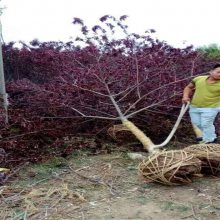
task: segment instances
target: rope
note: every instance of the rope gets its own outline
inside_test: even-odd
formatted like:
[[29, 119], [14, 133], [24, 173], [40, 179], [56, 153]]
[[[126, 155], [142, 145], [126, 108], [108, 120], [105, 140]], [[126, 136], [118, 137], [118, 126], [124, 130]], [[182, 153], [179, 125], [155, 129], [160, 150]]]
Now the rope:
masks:
[[[155, 145], [152, 143], [149, 145], [154, 149], [156, 149], [161, 148], [168, 144], [171, 139], [175, 133], [184, 115], [188, 109], [190, 102], [186, 102], [188, 103], [182, 105], [179, 116], [178, 117], [176, 123], [175, 123], [173, 128], [167, 138], [161, 144]], [[111, 136], [116, 140], [117, 140], [116, 133], [119, 131], [130, 131], [131, 133], [131, 129], [121, 124], [119, 125], [115, 125], [111, 128], [109, 128], [108, 132], [110, 136]], [[194, 125], [193, 124], [193, 129], [197, 137], [201, 137], [202, 136], [202, 132], [199, 128]]]
[[195, 144], [197, 145], [192, 145], [185, 148], [183, 149], [187, 152], [192, 154], [197, 158], [202, 161], [202, 169], [201, 173], [204, 174], [220, 175], [220, 144]]
[[175, 133], [181, 121], [181, 120], [188, 108], [190, 103], [188, 102], [187, 104], [183, 104], [181, 108], [181, 110], [177, 120], [173, 128], [168, 136], [164, 142], [158, 145], [155, 145], [154, 147], [155, 149], [160, 148], [166, 145], [171, 139]]
[[167, 185], [178, 185], [192, 182], [191, 178], [200, 174], [201, 166], [201, 161], [193, 156], [194, 155], [187, 152], [183, 150], [176, 150], [168, 151], [162, 150], [164, 151], [154, 153], [148, 157], [140, 163], [138, 168], [141, 175], [145, 177], [148, 181], [152, 181], [161, 183]]

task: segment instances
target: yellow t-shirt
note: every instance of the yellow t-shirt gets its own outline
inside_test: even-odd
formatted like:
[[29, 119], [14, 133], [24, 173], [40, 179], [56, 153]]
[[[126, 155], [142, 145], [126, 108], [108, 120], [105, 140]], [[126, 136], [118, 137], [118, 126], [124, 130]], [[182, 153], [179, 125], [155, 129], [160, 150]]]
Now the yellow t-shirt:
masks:
[[220, 107], [220, 80], [215, 82], [211, 84], [207, 82], [207, 80], [208, 76], [198, 76], [193, 79], [192, 82], [195, 86], [195, 90], [191, 103], [192, 106], [197, 107]]

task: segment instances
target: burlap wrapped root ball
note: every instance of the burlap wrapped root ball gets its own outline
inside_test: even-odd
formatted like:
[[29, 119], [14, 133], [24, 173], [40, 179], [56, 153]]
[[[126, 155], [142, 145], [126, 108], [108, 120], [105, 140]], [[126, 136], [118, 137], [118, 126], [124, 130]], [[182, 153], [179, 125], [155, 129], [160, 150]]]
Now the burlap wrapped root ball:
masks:
[[202, 174], [211, 175], [220, 175], [220, 144], [194, 144], [196, 145], [192, 145], [185, 148], [183, 149], [187, 152], [188, 152], [195, 155], [194, 156], [202, 161], [202, 165], [201, 172]]
[[138, 168], [141, 175], [142, 175], [150, 182], [158, 182], [167, 185], [179, 185], [184, 184], [191, 183], [194, 176], [201, 176], [200, 172], [201, 170], [201, 161], [193, 156], [194, 155], [187, 152], [183, 150], [175, 150], [167, 151], [163, 151], [154, 153], [140, 163]]

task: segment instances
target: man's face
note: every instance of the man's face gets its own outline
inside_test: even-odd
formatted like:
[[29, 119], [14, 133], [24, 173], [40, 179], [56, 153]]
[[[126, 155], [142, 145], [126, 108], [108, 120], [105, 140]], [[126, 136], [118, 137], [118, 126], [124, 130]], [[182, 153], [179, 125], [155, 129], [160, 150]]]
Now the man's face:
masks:
[[216, 68], [210, 72], [210, 74], [214, 79], [219, 80], [220, 80], [220, 67]]

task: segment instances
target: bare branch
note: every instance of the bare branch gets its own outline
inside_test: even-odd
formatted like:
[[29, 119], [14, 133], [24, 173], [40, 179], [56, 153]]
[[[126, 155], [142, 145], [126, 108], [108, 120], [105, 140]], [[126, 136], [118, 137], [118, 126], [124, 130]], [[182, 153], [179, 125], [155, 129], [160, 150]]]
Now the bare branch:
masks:
[[96, 91], [84, 88], [77, 85], [72, 84], [74, 85], [73, 86], [83, 90], [86, 91], [96, 94], [102, 96], [108, 97], [110, 96], [99, 92], [96, 92]]
[[85, 108], [86, 108], [99, 113], [107, 115], [112, 117], [116, 117], [113, 115], [109, 114], [105, 112], [100, 111], [96, 109], [85, 106], [82, 107]]
[[111, 103], [108, 103], [101, 101], [98, 102], [101, 104], [103, 104], [109, 106], [115, 106]]
[[78, 110], [72, 107], [70, 107], [70, 108], [80, 114], [80, 115], [84, 117], [87, 116]]
[[177, 96], [175, 95], [172, 96], [166, 99], [159, 102], [155, 103], [143, 108], [131, 113], [127, 115], [125, 115], [125, 119], [126, 117], [127, 119], [135, 115], [136, 114], [141, 112], [154, 106], [159, 105], [157, 104], [162, 103], [173, 97]]
[[139, 71], [138, 60], [136, 56], [135, 55], [135, 59], [136, 71], [136, 80], [137, 88], [137, 92], [139, 99], [141, 97], [140, 93], [140, 89], [138, 85], [139, 85]]
[[135, 85], [130, 87], [123, 91], [117, 94], [116, 94], [112, 96], [117, 96], [125, 92], [130, 89], [130, 91], [129, 91], [122, 97], [116, 102], [118, 102], [122, 101], [125, 97], [129, 95], [130, 93], [131, 92], [146, 81], [149, 79], [147, 78], [145, 79], [138, 84]]
[[180, 80], [169, 83], [158, 88], [153, 90], [148, 93], [144, 95], [131, 105], [124, 113], [126, 115], [131, 109], [135, 107], [137, 103], [139, 103], [142, 99], [155, 92], [161, 89], [176, 83], [178, 83], [182, 81], [187, 80], [193, 77], [191, 76]]
[[[132, 89], [137, 86], [131, 86], [122, 91], [116, 94], [112, 95], [114, 97], [118, 96], [126, 92], [130, 89]], [[119, 101], [119, 100], [118, 99], [118, 101]]]
[[115, 108], [118, 113], [119, 116], [122, 121], [125, 119], [125, 118], [118, 105], [114, 98], [111, 94], [110, 90], [107, 84], [105, 84], [107, 90], [109, 95], [109, 97], [111, 100]]
[[120, 120], [120, 118], [114, 117], [116, 118], [106, 117], [100, 116], [86, 115], [81, 112], [78, 110], [72, 107], [70, 107], [70, 108], [80, 114], [82, 117], [89, 118], [103, 119], [110, 120]]

